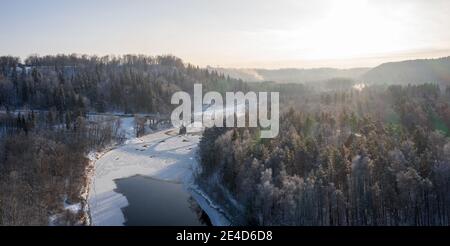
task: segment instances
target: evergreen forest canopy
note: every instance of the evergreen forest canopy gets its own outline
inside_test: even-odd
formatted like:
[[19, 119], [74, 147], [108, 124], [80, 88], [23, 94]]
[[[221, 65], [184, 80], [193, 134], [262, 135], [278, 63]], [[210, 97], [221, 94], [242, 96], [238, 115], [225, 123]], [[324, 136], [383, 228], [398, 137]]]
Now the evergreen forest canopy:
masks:
[[0, 57], [0, 106], [9, 109], [14, 109], [27, 107], [31, 109], [50, 109], [54, 107], [57, 111], [78, 110], [102, 112], [111, 111], [119, 111], [127, 113], [149, 112], [169, 113], [171, 110], [170, 99], [173, 93], [180, 90], [192, 92], [194, 83], [202, 83], [205, 89], [222, 91], [244, 90], [242, 81], [228, 78], [214, 71], [210, 71], [188, 64], [184, 64], [181, 59], [173, 56], [160, 56], [154, 57], [139, 55], [125, 55], [120, 57], [110, 56], [101, 57], [82, 55], [58, 55], [56, 56], [30, 56], [22, 64], [18, 57]]
[[200, 169], [196, 176], [198, 184], [220, 205], [237, 225], [450, 225], [450, 86], [442, 83], [416, 83], [397, 85], [390, 83], [379, 83], [356, 89], [352, 88], [354, 81], [343, 78], [334, 78], [313, 86], [294, 83], [281, 84], [269, 82], [247, 83], [210, 70], [183, 63], [179, 58], [172, 56], [155, 56], [131, 55], [119, 56], [58, 55], [54, 56], [31, 56], [23, 61], [16, 57], [0, 57], [0, 188], [0, 225], [48, 225], [49, 216], [57, 215], [57, 224], [73, 225], [87, 223], [82, 213], [72, 214], [63, 209], [63, 201], [71, 203], [86, 202], [83, 194], [89, 161], [86, 157], [91, 150], [100, 150], [124, 140], [118, 131], [120, 123], [115, 117], [107, 117], [99, 122], [91, 119], [93, 112], [150, 113], [169, 114], [174, 107], [169, 103], [173, 93], [180, 90], [192, 92], [194, 83], [201, 83], [205, 91], [279, 91], [282, 115], [279, 137], [272, 139], [259, 139], [259, 128], [210, 128], [205, 130], [199, 148]]
[[[86, 203], [87, 182], [89, 173], [88, 153], [94, 150], [102, 150], [109, 146], [120, 143], [125, 139], [119, 131], [121, 118], [109, 113], [140, 113], [169, 114], [173, 106], [169, 102], [174, 91], [184, 90], [191, 93], [194, 83], [201, 83], [206, 88], [221, 91], [245, 90], [245, 85], [240, 81], [184, 63], [178, 58], [171, 56], [159, 56], [155, 57], [128, 55], [118, 57], [110, 56], [102, 57], [82, 55], [59, 55], [55, 56], [31, 56], [23, 61], [16, 57], [0, 57], [0, 225], [46, 225], [50, 224], [65, 225], [88, 224], [87, 216], [81, 210], [74, 214], [63, 208], [64, 204]], [[136, 116], [136, 136], [143, 135], [143, 119]], [[103, 116], [92, 113], [107, 113]]]
[[280, 135], [273, 139], [259, 139], [259, 128], [211, 128], [206, 130], [200, 144], [201, 171], [197, 178], [198, 182], [221, 202], [237, 224], [250, 225], [362, 225], [450, 225], [450, 141], [449, 137], [450, 117], [450, 88], [443, 89], [434, 84], [403, 86], [399, 85], [367, 87], [361, 91], [357, 90], [308, 93], [284, 103], [286, 109], [281, 119]]

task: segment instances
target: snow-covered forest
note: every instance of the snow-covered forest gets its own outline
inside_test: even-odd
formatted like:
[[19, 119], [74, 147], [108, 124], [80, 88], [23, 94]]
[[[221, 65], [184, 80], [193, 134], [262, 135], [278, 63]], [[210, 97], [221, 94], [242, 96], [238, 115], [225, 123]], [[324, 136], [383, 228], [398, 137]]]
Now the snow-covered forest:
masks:
[[0, 57], [0, 225], [61, 225], [89, 224], [85, 211], [67, 209], [72, 205], [86, 206], [89, 174], [92, 170], [90, 155], [121, 143], [129, 136], [124, 136], [118, 115], [135, 116], [135, 137], [145, 135], [148, 127], [142, 114], [168, 115], [175, 105], [170, 104], [171, 94], [181, 90], [192, 93], [194, 83], [202, 83], [204, 91], [279, 91], [282, 116], [279, 136], [273, 139], [259, 139], [259, 128], [209, 128], [204, 131], [199, 144], [196, 184], [235, 225], [449, 225], [450, 218], [450, 87], [431, 83], [411, 85], [356, 84], [352, 79], [336, 78], [312, 85], [265, 82], [245, 82], [225, 76], [220, 73], [188, 64], [174, 56], [105, 56], [58, 55], [54, 56], [31, 56], [23, 61], [15, 57]]
[[160, 56], [156, 57], [127, 55], [119, 57], [109, 56], [104, 57], [72, 55], [43, 56], [30, 56], [22, 64], [19, 58], [13, 57], [0, 57], [0, 104], [5, 110], [26, 107], [33, 109], [54, 109], [58, 111], [74, 111], [87, 110], [99, 112], [118, 111], [126, 113], [149, 112], [169, 113], [171, 109], [170, 100], [173, 93], [180, 90], [192, 92], [194, 83], [202, 83], [205, 89], [209, 90], [214, 89], [222, 91], [241, 89], [244, 85], [241, 81], [229, 79], [217, 73], [188, 64], [184, 64], [179, 58], [171, 56]]
[[202, 169], [197, 178], [198, 183], [224, 205], [236, 224], [250, 225], [450, 225], [450, 106], [450, 87], [442, 89], [432, 84], [410, 86], [371, 86], [361, 90], [308, 93], [296, 98], [290, 98], [282, 117], [279, 138], [260, 140], [258, 128], [211, 128], [206, 130], [200, 144], [200, 159]]
[[[78, 209], [74, 212], [66, 208], [71, 204], [86, 204], [87, 183], [90, 166], [89, 153], [102, 150], [113, 145], [121, 143], [126, 137], [120, 130], [121, 122], [116, 115], [124, 114], [131, 115], [135, 113], [168, 114], [173, 106], [169, 103], [172, 93], [179, 90], [192, 91], [194, 83], [202, 83], [205, 88], [215, 88], [220, 91], [231, 90], [242, 90], [244, 85], [241, 81], [230, 79], [216, 73], [187, 64], [172, 56], [160, 56], [156, 57], [140, 56], [104, 57], [70, 55], [43, 56], [30, 56], [24, 62], [15, 57], [0, 57], [0, 225], [49, 225], [49, 217], [54, 218], [52, 224], [88, 224], [88, 219], [84, 211]], [[136, 114], [135, 138], [146, 133], [145, 119]]]

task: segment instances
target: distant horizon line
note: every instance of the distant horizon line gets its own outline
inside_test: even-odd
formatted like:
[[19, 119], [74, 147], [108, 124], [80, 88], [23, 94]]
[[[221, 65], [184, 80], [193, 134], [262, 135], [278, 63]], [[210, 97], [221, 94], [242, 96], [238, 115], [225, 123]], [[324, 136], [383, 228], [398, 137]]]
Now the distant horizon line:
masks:
[[[9, 54], [2, 54], [0, 57], [9, 56], [19, 58], [19, 62], [22, 63], [29, 57], [34, 55], [41, 57], [50, 56], [67, 55], [65, 56], [75, 55], [79, 57], [84, 56], [93, 57], [95, 56], [100, 57], [104, 57], [108, 56], [113, 57], [121, 57], [129, 55], [139, 56], [142, 55], [150, 57], [165, 56], [172, 56], [181, 59], [185, 65], [191, 65], [206, 69], [221, 69], [246, 70], [287, 70], [292, 69], [301, 70], [324, 69], [353, 70], [351, 69], [364, 69], [373, 68], [388, 63], [392, 63], [422, 60], [437, 60], [439, 59], [450, 58], [450, 50], [448, 54], [414, 57], [416, 56], [402, 58], [398, 57], [397, 58], [391, 57], [389, 58], [384, 56], [376, 57], [365, 57], [361, 58], [317, 60], [319, 61], [305, 60], [290, 60], [266, 62], [254, 62], [257, 63], [271, 63], [275, 64], [288, 62], [291, 63], [313, 63], [320, 64], [321, 60], [324, 65], [300, 66], [288, 66], [290, 65], [282, 66], [248, 66], [216, 65], [207, 64], [205, 65], [199, 65], [195, 62], [191, 62], [184, 58], [170, 53], [153, 55], [142, 53], [105, 54], [101, 55], [93, 53], [92, 54], [72, 52], [48, 54], [42, 55], [38, 53], [34, 53], [24, 56], [17, 56]], [[380, 61], [371, 66], [358, 65], [352, 66], [339, 66], [325, 65], [330, 62], [337, 62], [342, 61], [342, 63], [358, 60], [369, 60], [371, 59], [376, 59]]]
[[[440, 54], [430, 55], [417, 55], [383, 56], [365, 57], [342, 59], [334, 59], [312, 60], [281, 60], [270, 62], [261, 62], [264, 63], [271, 63], [275, 64], [280, 63], [305, 63], [305, 65], [299, 65], [270, 66], [265, 65], [259, 66], [243, 66], [221, 65], [206, 65], [212, 68], [232, 69], [241, 70], [256, 70], [254, 69], [271, 70], [296, 69], [319, 69], [330, 68], [344, 70], [368, 68], [373, 68], [387, 63], [391, 63], [420, 60], [432, 60], [446, 58], [450, 57], [450, 50], [445, 50], [444, 52], [436, 51], [441, 53]], [[363, 64], [369, 60], [373, 61], [371, 65]], [[349, 63], [357, 63], [352, 65]]]

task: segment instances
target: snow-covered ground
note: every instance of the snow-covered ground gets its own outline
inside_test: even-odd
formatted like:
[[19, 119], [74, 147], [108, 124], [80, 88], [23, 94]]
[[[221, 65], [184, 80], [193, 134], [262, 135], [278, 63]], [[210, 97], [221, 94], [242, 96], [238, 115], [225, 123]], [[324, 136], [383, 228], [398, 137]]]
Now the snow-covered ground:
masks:
[[[198, 134], [178, 135], [179, 129], [174, 128], [155, 132], [140, 138], [134, 138], [134, 117], [123, 117], [121, 121], [120, 130], [128, 140], [124, 144], [101, 155], [95, 163], [89, 191], [88, 203], [90, 214], [91, 225], [104, 225], [119, 226], [126, 222], [121, 209], [129, 205], [125, 196], [115, 192], [116, 186], [114, 180], [139, 175], [143, 175], [162, 180], [183, 183], [186, 189], [208, 215], [213, 225], [231, 225], [230, 221], [225, 217], [225, 212], [208, 197], [195, 183], [193, 177], [193, 172], [197, 167], [196, 153], [203, 128], [198, 126], [196, 122], [189, 126], [189, 132]], [[210, 116], [211, 120], [216, 113], [223, 113], [225, 117], [233, 114], [219, 107], [207, 107], [203, 113]], [[242, 108], [246, 106], [237, 106]]]
[[212, 224], [212, 225], [219, 226], [228, 226], [232, 225], [228, 218], [224, 215], [226, 214], [222, 208], [214, 203], [209, 197], [209, 196], [202, 191], [199, 187], [195, 185], [192, 185], [188, 187], [192, 197], [196, 200], [198, 204], [202, 209], [208, 216]]
[[[196, 164], [196, 160], [195, 155], [200, 138], [200, 135], [188, 135], [182, 136], [178, 135], [178, 129], [169, 129], [150, 134], [139, 138], [135, 138], [128, 140], [125, 144], [106, 153], [99, 158], [95, 163], [95, 168], [90, 189], [88, 201], [92, 225], [123, 225], [125, 219], [121, 209], [128, 205], [127, 199], [122, 195], [114, 191], [116, 187], [114, 180], [129, 177], [136, 175], [144, 175], [163, 180], [185, 184], [186, 189], [190, 191], [199, 204], [210, 217], [214, 225], [229, 225], [228, 221], [206, 195], [197, 189], [193, 184], [192, 171]], [[130, 122], [125, 122], [123, 126], [129, 130]]]

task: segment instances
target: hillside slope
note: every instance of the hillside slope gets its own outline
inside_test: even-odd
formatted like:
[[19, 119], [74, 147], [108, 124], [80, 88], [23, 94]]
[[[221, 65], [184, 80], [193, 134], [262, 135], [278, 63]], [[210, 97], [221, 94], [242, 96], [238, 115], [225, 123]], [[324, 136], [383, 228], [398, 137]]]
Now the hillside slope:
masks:
[[404, 85], [411, 84], [429, 83], [450, 84], [450, 57], [443, 57], [445, 58], [431, 59], [409, 60], [408, 61], [385, 63], [378, 66], [365, 73], [361, 78], [362, 80], [371, 84], [400, 84]]

